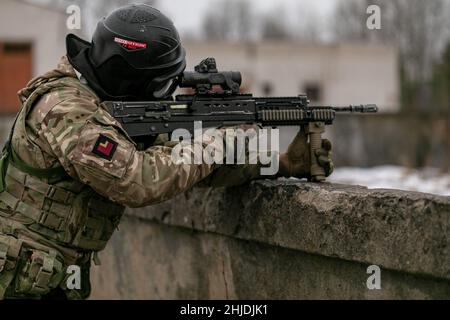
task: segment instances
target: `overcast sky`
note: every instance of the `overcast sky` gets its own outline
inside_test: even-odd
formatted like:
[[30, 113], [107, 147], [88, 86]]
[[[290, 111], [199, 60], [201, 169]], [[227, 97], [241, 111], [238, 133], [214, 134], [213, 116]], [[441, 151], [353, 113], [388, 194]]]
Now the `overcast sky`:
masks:
[[[187, 34], [192, 33], [196, 34], [200, 32], [201, 28], [202, 18], [206, 12], [213, 9], [216, 2], [221, 0], [159, 0], [158, 7], [165, 13], [171, 17], [181, 32]], [[257, 13], [268, 13], [276, 10], [281, 7], [286, 9], [288, 15], [287, 20], [294, 24], [298, 19], [302, 19], [302, 15], [314, 14], [320, 19], [317, 23], [323, 23], [323, 21], [329, 18], [337, 0], [248, 0]]]
[[[268, 14], [272, 12], [278, 12], [280, 8], [286, 15], [279, 18], [287, 23], [290, 28], [295, 29], [305, 16], [314, 18], [317, 23], [318, 29], [324, 33], [320, 36], [327, 40], [327, 34], [332, 29], [327, 24], [332, 16], [333, 9], [339, 0], [248, 0], [254, 12], [258, 14]], [[182, 36], [187, 36], [191, 35], [198, 36], [202, 34], [202, 24], [205, 14], [216, 7], [218, 3], [224, 0], [157, 0], [157, 8], [167, 15], [172, 18], [177, 28]], [[84, 21], [82, 23], [86, 29], [86, 34], [91, 34], [97, 23], [93, 21]], [[49, 5], [53, 0], [24, 0], [31, 2]], [[87, 2], [89, 6], [93, 4], [95, 0]], [[86, 8], [81, 8], [81, 10], [90, 10], [90, 7]], [[136, 0], [135, 4], [143, 1]], [[89, 13], [83, 16], [90, 17]], [[238, 0], [226, 0], [230, 2]]]

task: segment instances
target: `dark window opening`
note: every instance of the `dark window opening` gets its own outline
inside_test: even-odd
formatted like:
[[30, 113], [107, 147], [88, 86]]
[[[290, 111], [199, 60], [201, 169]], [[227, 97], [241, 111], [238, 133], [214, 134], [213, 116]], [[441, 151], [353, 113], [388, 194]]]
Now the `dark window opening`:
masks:
[[274, 90], [272, 83], [268, 82], [266, 82], [262, 84], [262, 91], [264, 96], [268, 96], [272, 95], [272, 94]]
[[314, 101], [321, 101], [322, 99], [322, 90], [320, 85], [311, 83], [304, 86], [304, 91], [307, 96], [309, 100]]
[[31, 50], [31, 45], [27, 43], [4, 43], [3, 48], [3, 53], [6, 54], [10, 54], [29, 53]]
[[32, 77], [32, 43], [14, 42], [0, 42], [0, 113], [16, 113], [20, 106], [20, 102], [17, 96], [17, 92], [25, 86]]

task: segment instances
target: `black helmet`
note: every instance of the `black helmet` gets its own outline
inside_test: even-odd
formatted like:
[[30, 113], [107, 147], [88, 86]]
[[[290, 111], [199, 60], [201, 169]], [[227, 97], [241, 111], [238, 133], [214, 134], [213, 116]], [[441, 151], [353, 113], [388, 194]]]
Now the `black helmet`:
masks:
[[102, 99], [119, 100], [158, 99], [166, 98], [174, 92], [177, 84], [175, 80], [186, 68], [185, 55], [178, 33], [171, 20], [156, 9], [148, 5], [141, 4], [127, 6], [117, 9], [99, 22], [92, 38], [92, 43], [87, 42], [72, 34], [66, 37], [67, 55], [70, 62], [84, 77], [90, 85]]

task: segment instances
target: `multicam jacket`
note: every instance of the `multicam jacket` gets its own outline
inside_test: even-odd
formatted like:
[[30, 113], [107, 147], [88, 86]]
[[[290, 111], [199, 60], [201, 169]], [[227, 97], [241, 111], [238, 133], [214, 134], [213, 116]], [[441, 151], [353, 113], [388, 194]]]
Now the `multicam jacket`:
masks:
[[[253, 166], [244, 166], [237, 170], [231, 167], [214, 168], [210, 165], [177, 165], [171, 159], [172, 148], [169, 144], [155, 146], [143, 151], [137, 151], [136, 146], [119, 124], [105, 109], [96, 95], [89, 87], [81, 83], [67, 58], [63, 57], [57, 68], [31, 81], [18, 95], [23, 105], [18, 115], [11, 136], [4, 178], [4, 191], [0, 193], [0, 297], [42, 297], [57, 288], [70, 298], [85, 298], [90, 294], [89, 275], [91, 253], [102, 250], [118, 225], [125, 206], [140, 207], [166, 200], [188, 189], [201, 180], [208, 185], [239, 184], [259, 175]], [[84, 281], [82, 290], [68, 290], [66, 286], [66, 268], [73, 264], [80, 265]]]

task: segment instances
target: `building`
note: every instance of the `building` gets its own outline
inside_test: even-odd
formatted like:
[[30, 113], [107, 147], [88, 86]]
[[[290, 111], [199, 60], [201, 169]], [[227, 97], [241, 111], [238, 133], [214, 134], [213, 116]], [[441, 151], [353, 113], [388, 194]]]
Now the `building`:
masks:
[[192, 42], [184, 44], [187, 52], [188, 68], [192, 67], [206, 57], [215, 57], [218, 65], [219, 70], [241, 71], [243, 76], [243, 90], [259, 95], [275, 95], [282, 96], [306, 93], [313, 103], [338, 105], [376, 103], [380, 107], [380, 111], [389, 112], [399, 111], [399, 81], [397, 52], [394, 48], [380, 45], [356, 44], [314, 45], [307, 45], [285, 42], [267, 42], [255, 44], [221, 43], [201, 43]]
[[[189, 69], [206, 57], [215, 56], [220, 70], [237, 70], [242, 72], [244, 81], [242, 90], [259, 95], [294, 95], [305, 92], [313, 103], [343, 105], [348, 104], [377, 103], [382, 111], [397, 111], [399, 107], [399, 83], [397, 53], [393, 47], [363, 44], [307, 45], [295, 43], [274, 41], [261, 43], [185, 42]], [[0, 5], [0, 113], [15, 113], [19, 106], [16, 94], [31, 78], [53, 68], [65, 51], [65, 35], [72, 31], [67, 29], [66, 24], [68, 16], [64, 11], [35, 5], [21, 0], [1, 0]]]
[[0, 0], [0, 113], [15, 113], [19, 107], [19, 103], [16, 92], [23, 87], [33, 77], [41, 74], [55, 67], [60, 58], [65, 53], [65, 43], [64, 39], [67, 32], [66, 23], [67, 16], [65, 12], [35, 5], [19, 0]]

